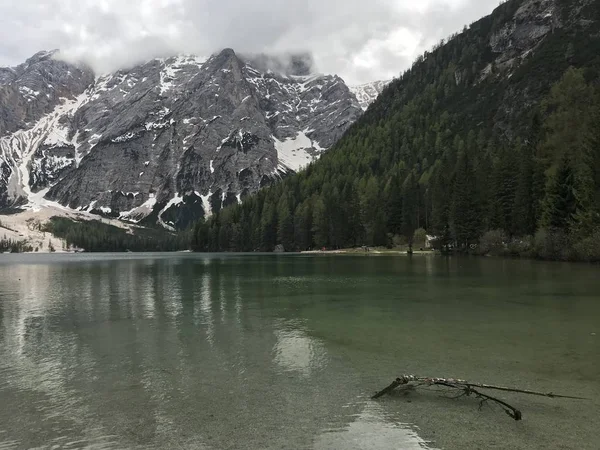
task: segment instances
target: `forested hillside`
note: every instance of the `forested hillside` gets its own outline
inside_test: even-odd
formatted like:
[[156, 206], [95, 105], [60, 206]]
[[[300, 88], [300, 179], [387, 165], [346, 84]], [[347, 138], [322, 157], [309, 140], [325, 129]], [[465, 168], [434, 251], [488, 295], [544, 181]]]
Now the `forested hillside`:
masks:
[[596, 0], [511, 0], [500, 5], [491, 15], [473, 24], [418, 59], [410, 70], [390, 84], [365, 114], [323, 158], [300, 173], [243, 201], [242, 205], [228, 208], [195, 226], [193, 247], [199, 251], [234, 251], [273, 250], [279, 243], [288, 251], [325, 247], [336, 248], [363, 245], [387, 246], [404, 241], [410, 245], [416, 228], [424, 228], [437, 239], [438, 247], [533, 255], [545, 258], [595, 260], [600, 258], [600, 2]]
[[174, 234], [162, 229], [156, 229], [140, 228], [128, 230], [98, 221], [77, 221], [62, 217], [53, 217], [44, 230], [64, 240], [68, 249], [82, 249], [88, 252], [159, 252], [189, 250], [189, 232]]

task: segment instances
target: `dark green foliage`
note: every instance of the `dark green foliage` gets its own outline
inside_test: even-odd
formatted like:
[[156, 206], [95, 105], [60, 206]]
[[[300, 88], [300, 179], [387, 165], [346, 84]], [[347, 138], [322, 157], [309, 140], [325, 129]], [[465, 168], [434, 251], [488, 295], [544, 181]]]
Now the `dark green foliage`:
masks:
[[296, 244], [298, 250], [302, 251], [309, 250], [312, 244], [312, 213], [309, 202], [306, 201], [299, 205], [295, 212], [293, 225], [294, 231], [294, 241]]
[[574, 172], [567, 156], [565, 155], [562, 160], [557, 172], [550, 181], [546, 196], [544, 208], [544, 215], [542, 221], [542, 225], [547, 228], [554, 229], [567, 230], [574, 225], [578, 209], [577, 200], [575, 193], [575, 181]]
[[329, 219], [327, 209], [324, 201], [319, 197], [315, 202], [313, 208], [312, 226], [313, 238], [315, 245], [320, 248], [325, 247], [329, 244]]
[[279, 203], [277, 212], [278, 220], [277, 233], [278, 231], [278, 242], [283, 245], [284, 249], [290, 250], [295, 248], [294, 237], [294, 226], [293, 217], [286, 197], [282, 197]]
[[514, 197], [514, 204], [512, 208], [512, 230], [515, 235], [520, 236], [532, 235], [535, 231], [537, 223], [536, 210], [536, 204], [539, 200], [534, 197], [534, 163], [531, 147], [522, 147], [518, 155], [518, 164]]
[[478, 252], [483, 255], [490, 255], [499, 256], [504, 254], [506, 250], [509, 239], [507, 237], [504, 231], [500, 229], [495, 230], [491, 230], [484, 233], [479, 242]]
[[401, 229], [402, 235], [407, 237], [409, 245], [409, 249], [412, 249], [414, 233], [417, 228], [419, 212], [418, 214], [419, 198], [419, 189], [413, 172], [407, 177], [403, 187], [402, 208], [402, 225]]
[[[197, 224], [194, 248], [201, 251], [228, 250], [271, 250], [280, 243], [288, 250], [380, 245], [403, 241], [411, 243], [415, 228], [424, 227], [435, 239], [437, 248], [473, 249], [486, 231], [500, 229], [507, 241], [505, 250], [510, 253], [535, 252], [532, 236], [543, 225], [557, 222], [563, 234], [550, 231], [536, 241], [544, 254], [574, 255], [569, 247], [594, 233], [600, 222], [600, 88], [600, 26], [597, 6], [573, 10], [574, 0], [561, 2], [567, 18], [517, 65], [493, 64], [498, 56], [490, 47], [491, 37], [505, 26], [524, 1], [508, 0], [489, 15], [416, 60], [414, 66], [389, 85], [371, 107], [321, 159], [303, 171], [244, 200], [243, 204], [223, 210], [203, 224]], [[243, 238], [236, 246], [219, 233], [238, 227]], [[558, 170], [564, 155], [568, 156], [571, 178]], [[567, 185], [574, 199], [565, 197]], [[560, 222], [560, 213], [569, 216]], [[568, 248], [555, 251], [562, 244]]]
[[403, 215], [403, 201], [401, 180], [399, 176], [392, 176], [388, 182], [384, 190], [385, 207], [385, 211], [387, 219], [387, 230], [393, 235], [399, 235], [402, 233]]
[[25, 240], [19, 240], [9, 239], [5, 237], [0, 239], [0, 253], [18, 253], [33, 252], [33, 247]]
[[467, 248], [479, 238], [482, 228], [481, 211], [476, 192], [475, 176], [467, 154], [463, 152], [459, 155], [456, 167], [452, 201], [450, 213], [451, 226], [453, 234], [458, 246], [462, 248]]
[[46, 227], [46, 231], [65, 240], [68, 247], [79, 248], [89, 252], [119, 252], [130, 251], [135, 252], [158, 251], [170, 251], [185, 250], [189, 248], [190, 234], [185, 232], [175, 235], [162, 230], [138, 229], [133, 233], [128, 232], [127, 230], [103, 223], [99, 221], [77, 221], [60, 217], [53, 217]]
[[431, 191], [431, 225], [430, 230], [432, 235], [437, 237], [436, 243], [438, 247], [443, 248], [447, 246], [451, 241], [450, 224], [450, 206], [452, 202], [452, 171], [449, 166], [447, 158], [443, 158], [434, 175]]
[[493, 170], [491, 182], [492, 192], [490, 218], [489, 228], [506, 230], [511, 236], [515, 232], [513, 212], [515, 205], [516, 186], [517, 178], [517, 156], [520, 149], [505, 149], [501, 152]]

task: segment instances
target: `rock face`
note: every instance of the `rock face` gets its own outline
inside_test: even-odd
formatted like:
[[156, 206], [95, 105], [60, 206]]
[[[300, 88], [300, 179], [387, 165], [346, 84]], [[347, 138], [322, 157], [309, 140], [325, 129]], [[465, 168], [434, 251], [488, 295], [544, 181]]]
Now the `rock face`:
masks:
[[185, 228], [193, 221], [241, 198], [305, 166], [334, 144], [362, 112], [356, 97], [340, 77], [310, 74], [310, 59], [292, 58], [284, 71], [272, 72], [273, 63], [268, 57], [242, 58], [227, 49], [208, 58], [185, 56], [154, 60], [131, 69], [96, 78], [89, 69], [54, 60], [51, 53], [40, 53], [17, 68], [0, 70], [0, 207], [55, 202], [70, 208], [89, 211], [134, 222], [157, 222], [168, 229]]
[[391, 83], [391, 79], [387, 81], [377, 81], [361, 85], [351, 87], [350, 89], [357, 99], [362, 109], [366, 110], [370, 104], [374, 102], [375, 100], [387, 85]]
[[68, 97], [81, 94], [94, 80], [94, 76], [91, 70], [84, 67], [76, 67], [53, 58], [56, 52], [39, 52], [24, 63], [14, 68], [0, 68], [0, 136], [25, 128], [45, 115], [53, 111], [55, 107], [61, 104], [61, 98]]
[[[65, 158], [65, 151], [60, 149], [53, 150], [40, 148], [43, 140], [52, 140], [61, 130], [52, 131], [59, 118], [65, 111], [64, 98], [73, 98], [83, 93], [94, 80], [94, 76], [91, 70], [85, 67], [78, 67], [53, 59], [55, 52], [39, 52], [24, 63], [14, 68], [0, 68], [0, 207], [18, 205], [27, 201], [28, 182], [23, 177], [28, 178], [26, 167], [22, 167], [24, 152], [31, 156], [38, 154], [36, 162], [43, 165], [46, 172], [44, 176], [50, 180], [56, 178], [57, 173], [61, 172], [69, 158]], [[47, 155], [47, 159], [41, 162], [39, 157], [43, 154]]]
[[550, 32], [561, 25], [557, 13], [556, 0], [524, 0], [512, 19], [506, 23], [502, 29], [491, 37], [490, 44], [491, 50], [499, 55], [495, 63], [501, 66], [514, 63], [516, 58], [522, 58], [532, 51], [539, 42]]

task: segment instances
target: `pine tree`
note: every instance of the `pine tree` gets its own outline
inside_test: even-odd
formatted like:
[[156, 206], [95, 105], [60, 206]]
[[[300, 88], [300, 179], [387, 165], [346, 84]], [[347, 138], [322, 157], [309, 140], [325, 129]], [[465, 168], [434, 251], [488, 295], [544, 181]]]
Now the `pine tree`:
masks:
[[329, 225], [328, 214], [323, 199], [319, 196], [315, 201], [313, 209], [312, 228], [314, 236], [313, 241], [318, 248], [327, 247], [329, 243]]
[[529, 146], [520, 148], [518, 173], [516, 183], [514, 203], [512, 210], [512, 216], [513, 230], [514, 234], [518, 236], [533, 235], [536, 228], [536, 219], [534, 213], [534, 164], [532, 150]]
[[384, 190], [385, 205], [387, 221], [387, 230], [394, 235], [400, 235], [402, 232], [402, 188], [398, 177], [395, 173], [388, 181]]
[[[596, 185], [593, 167], [597, 158], [594, 151], [594, 135], [596, 112], [596, 94], [593, 87], [586, 82], [583, 70], [570, 68], [564, 75], [560, 81], [553, 86], [547, 99], [543, 104], [544, 110], [549, 113], [544, 122], [545, 140], [540, 144], [543, 154], [557, 172], [557, 177], [565, 176], [565, 171], [570, 170], [573, 176], [572, 193], [575, 198], [577, 211], [570, 220], [570, 226], [585, 234], [592, 232], [597, 215]], [[553, 215], [547, 209], [553, 209], [551, 197], [556, 200], [557, 192], [550, 192], [557, 187], [553, 184], [560, 181], [554, 179], [546, 198], [544, 223], [548, 223], [548, 214]]]
[[277, 225], [275, 205], [274, 204], [269, 197], [267, 197], [262, 211], [260, 227], [261, 233], [261, 239], [260, 246], [263, 250], [272, 251], [276, 245], [277, 237]]
[[294, 247], [294, 229], [293, 218], [289, 208], [287, 198], [282, 196], [278, 204], [277, 212], [278, 222], [277, 232], [278, 238], [278, 243], [282, 245], [286, 251], [291, 251]]
[[431, 230], [436, 239], [438, 245], [443, 248], [447, 247], [451, 240], [450, 231], [450, 211], [452, 195], [451, 169], [447, 158], [443, 157], [441, 161], [437, 165], [432, 179], [431, 198], [432, 205], [431, 222], [432, 225]]
[[348, 183], [345, 189], [344, 196], [345, 201], [342, 207], [346, 209], [347, 215], [347, 232], [346, 243], [353, 247], [364, 241], [364, 228], [361, 222], [360, 207], [360, 202], [357, 190], [353, 184]]
[[[376, 245], [376, 232], [380, 232], [381, 225], [380, 221], [384, 215], [382, 208], [382, 204], [377, 177], [371, 176], [368, 180], [364, 193], [361, 199], [361, 220], [364, 226], [367, 245]], [[385, 228], [385, 219], [383, 225]]]
[[501, 154], [495, 165], [492, 176], [492, 188], [493, 196], [491, 204], [490, 225], [490, 229], [501, 229], [510, 235], [514, 234], [513, 219], [513, 209], [515, 201], [516, 183], [516, 166], [513, 149], [504, 149]]
[[294, 238], [296, 246], [300, 251], [308, 250], [312, 245], [312, 234], [311, 230], [312, 226], [312, 214], [310, 208], [309, 202], [305, 201], [298, 206], [294, 215]]
[[388, 246], [388, 241], [385, 224], [385, 215], [382, 209], [377, 212], [373, 222], [372, 239], [372, 244], [375, 246]]
[[567, 230], [574, 224], [578, 208], [575, 192], [575, 178], [571, 163], [567, 155], [564, 155], [558, 168], [555, 175], [550, 179], [544, 204], [544, 212], [542, 220], [542, 226], [552, 229]]
[[492, 229], [493, 215], [494, 210], [492, 206], [494, 195], [493, 178], [490, 176], [493, 172], [493, 166], [490, 154], [490, 148], [487, 144], [483, 144], [477, 156], [475, 169], [477, 197], [477, 200], [482, 212], [482, 229]]
[[414, 232], [418, 226], [418, 185], [415, 178], [414, 172], [411, 172], [404, 183], [402, 193], [402, 233], [407, 239], [409, 246], [409, 250], [412, 251], [412, 248]]
[[231, 225], [227, 222], [222, 221], [218, 233], [218, 247], [219, 251], [230, 251], [231, 233]]
[[452, 204], [451, 206], [450, 217], [453, 233], [459, 247], [464, 248], [477, 240], [481, 232], [481, 211], [477, 199], [477, 195], [475, 187], [475, 179], [470, 162], [465, 152], [461, 152], [458, 157], [455, 176]]
[[230, 251], [238, 252], [243, 250], [243, 244], [242, 240], [241, 227], [239, 223], [232, 223], [231, 228], [229, 246]]
[[207, 252], [209, 248], [209, 228], [207, 224], [204, 220], [200, 220], [194, 227], [192, 247], [193, 251]]
[[337, 186], [331, 191], [326, 191], [329, 193], [325, 197], [325, 202], [329, 215], [329, 233], [330, 245], [334, 248], [340, 248], [343, 246], [346, 239], [348, 225], [347, 220], [347, 215], [343, 204], [343, 200], [341, 196], [340, 191]]

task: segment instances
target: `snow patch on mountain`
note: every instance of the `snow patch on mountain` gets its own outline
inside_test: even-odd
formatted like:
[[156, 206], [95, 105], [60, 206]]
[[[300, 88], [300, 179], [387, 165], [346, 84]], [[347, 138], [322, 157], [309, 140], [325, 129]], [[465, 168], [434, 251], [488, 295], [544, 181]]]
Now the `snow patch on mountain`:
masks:
[[323, 150], [317, 142], [313, 142], [304, 132], [300, 132], [294, 137], [288, 138], [282, 141], [273, 136], [279, 162], [278, 169], [282, 169], [285, 171], [290, 169], [296, 172], [301, 170], [320, 156], [318, 152]]
[[[63, 147], [70, 146], [76, 149], [76, 143], [66, 135], [67, 131], [64, 126], [64, 121], [69, 121], [73, 114], [88, 98], [83, 94], [73, 99], [63, 99], [62, 104], [56, 106], [53, 112], [43, 117], [32, 127], [26, 130], [19, 130], [11, 135], [0, 138], [0, 161], [6, 163], [12, 163], [13, 170], [7, 180], [0, 180], [5, 181], [9, 197], [25, 201], [25, 207], [39, 206], [32, 203], [32, 197], [30, 169], [38, 166], [31, 162], [35, 154], [42, 146], [55, 147], [59, 146]], [[63, 159], [62, 163], [52, 165], [56, 171], [69, 165]], [[56, 175], [52, 173], [46, 175]]]
[[210, 200], [213, 196], [213, 192], [209, 191], [207, 195], [201, 195], [196, 192], [196, 196], [197, 195], [201, 198], [203, 210], [204, 212], [205, 218], [211, 216], [212, 214], [212, 209]]
[[138, 223], [139, 222], [150, 214], [151, 214], [157, 202], [156, 197], [152, 194], [150, 194], [150, 197], [140, 206], [128, 211], [123, 212], [119, 215], [119, 219], [134, 223]]
[[356, 86], [350, 86], [349, 88], [351, 92], [355, 95], [362, 109], [366, 110], [371, 103], [373, 103], [386, 86], [391, 83], [391, 79], [387, 81], [377, 81]]
[[166, 205], [158, 214], [158, 223], [164, 228], [170, 231], [176, 231], [174, 222], [165, 222], [162, 217], [164, 213], [168, 211], [171, 207], [179, 205], [184, 202], [183, 196], [182, 197], [178, 192]]

